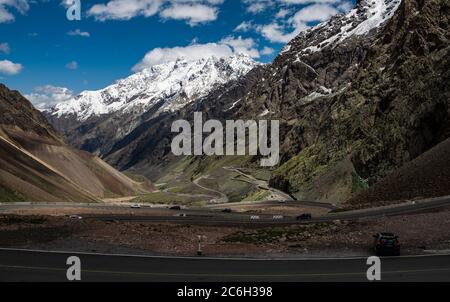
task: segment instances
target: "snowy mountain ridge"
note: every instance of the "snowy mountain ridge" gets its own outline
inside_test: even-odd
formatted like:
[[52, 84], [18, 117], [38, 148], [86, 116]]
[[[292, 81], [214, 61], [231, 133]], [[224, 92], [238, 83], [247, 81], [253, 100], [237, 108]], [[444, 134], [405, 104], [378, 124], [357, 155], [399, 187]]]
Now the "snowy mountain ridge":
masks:
[[71, 116], [82, 122], [93, 116], [97, 116], [119, 112], [126, 112], [137, 111], [142, 113], [158, 105], [158, 112], [174, 111], [181, 108], [197, 99], [206, 95], [216, 87], [243, 76], [259, 64], [249, 57], [243, 54], [238, 54], [225, 58], [211, 57], [193, 61], [182, 58], [175, 61], [153, 66], [119, 81], [114, 84], [98, 91], [85, 91], [73, 98], [54, 106], [51, 111], [51, 115], [59, 117]]
[[353, 36], [360, 36], [365, 35], [375, 29], [382, 27], [395, 13], [399, 7], [402, 0], [359, 0], [354, 8], [346, 14], [337, 15], [326, 21], [302, 33], [287, 45], [284, 49], [282, 53], [289, 53], [292, 47], [291, 43], [302, 44], [301, 50], [297, 55], [307, 55], [321, 50], [327, 47], [332, 47], [340, 43]]

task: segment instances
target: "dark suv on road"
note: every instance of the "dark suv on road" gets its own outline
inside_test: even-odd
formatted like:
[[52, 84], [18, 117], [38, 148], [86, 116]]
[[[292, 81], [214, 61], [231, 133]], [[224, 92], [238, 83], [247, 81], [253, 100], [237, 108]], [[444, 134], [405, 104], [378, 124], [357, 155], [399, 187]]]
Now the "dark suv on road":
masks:
[[304, 213], [306, 214], [302, 214], [296, 217], [296, 220], [299, 221], [305, 221], [312, 220], [312, 215], [308, 213]]
[[399, 256], [400, 254], [400, 244], [399, 237], [391, 233], [380, 233], [375, 235], [374, 236], [374, 249], [377, 256], [383, 256], [388, 255]]

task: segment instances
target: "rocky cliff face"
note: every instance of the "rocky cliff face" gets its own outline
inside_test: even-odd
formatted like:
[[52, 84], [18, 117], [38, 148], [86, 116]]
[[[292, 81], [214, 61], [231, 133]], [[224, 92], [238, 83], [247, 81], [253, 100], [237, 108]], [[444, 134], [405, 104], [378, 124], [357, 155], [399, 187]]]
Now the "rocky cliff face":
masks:
[[[316, 97], [312, 103], [300, 102], [302, 94], [288, 98], [295, 113], [294, 119], [287, 128], [287, 137], [291, 137], [284, 146], [285, 159], [291, 158], [276, 171], [271, 181], [274, 185], [297, 194], [300, 198], [310, 198], [322, 200], [344, 200], [359, 189], [375, 183], [395, 169], [410, 161], [448, 137], [450, 133], [449, 114], [450, 89], [448, 85], [449, 77], [449, 2], [438, 0], [425, 1], [415, 0], [404, 0], [393, 17], [383, 29], [364, 40], [364, 47], [350, 39], [332, 49], [339, 55], [349, 47], [362, 55], [352, 63], [350, 69], [341, 69], [345, 64], [337, 64], [342, 72], [331, 72], [331, 76], [338, 73], [338, 81], [350, 75], [347, 85], [343, 80], [329, 95]], [[321, 81], [321, 72], [317, 73], [310, 82]], [[325, 48], [321, 62], [331, 56]], [[269, 103], [284, 106], [287, 101]], [[318, 67], [312, 60], [310, 65], [317, 71]], [[297, 155], [290, 157], [297, 149], [302, 151]], [[344, 58], [355, 58], [345, 53]], [[332, 61], [325, 66], [333, 66]], [[288, 71], [296, 67], [287, 67]], [[291, 88], [286, 91], [299, 90]]]

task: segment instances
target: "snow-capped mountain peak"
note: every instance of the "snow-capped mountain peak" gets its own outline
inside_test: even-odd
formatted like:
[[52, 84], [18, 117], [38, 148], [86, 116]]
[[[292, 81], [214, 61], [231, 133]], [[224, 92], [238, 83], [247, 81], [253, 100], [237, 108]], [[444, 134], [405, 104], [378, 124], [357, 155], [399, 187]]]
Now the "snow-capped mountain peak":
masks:
[[119, 80], [114, 84], [99, 91], [85, 91], [70, 100], [57, 104], [52, 110], [52, 115], [60, 117], [65, 116], [71, 116], [80, 121], [84, 121], [93, 116], [115, 113], [121, 111], [127, 112], [131, 111], [142, 113], [149, 110], [156, 105], [160, 106], [158, 112], [177, 110], [197, 99], [206, 95], [219, 85], [238, 78], [246, 74], [259, 64], [245, 54], [237, 54], [226, 58], [209, 57], [194, 61], [183, 58], [179, 58], [178, 60], [147, 68], [124, 79]]
[[[354, 9], [347, 13], [334, 16], [328, 21], [322, 23], [302, 33], [288, 44], [284, 49], [282, 53], [289, 53], [294, 48], [297, 52], [300, 48], [299, 55], [305, 55], [316, 52], [327, 47], [332, 47], [353, 36], [359, 36], [364, 35], [381, 26], [387, 22], [394, 14], [400, 5], [402, 0], [358, 0]], [[295, 47], [291, 46], [298, 45]]]

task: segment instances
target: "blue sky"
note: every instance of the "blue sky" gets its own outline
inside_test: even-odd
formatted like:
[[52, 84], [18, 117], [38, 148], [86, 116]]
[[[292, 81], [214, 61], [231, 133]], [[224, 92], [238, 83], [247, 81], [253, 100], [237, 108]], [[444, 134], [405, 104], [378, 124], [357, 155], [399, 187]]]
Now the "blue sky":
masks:
[[72, 0], [0, 0], [0, 82], [27, 95], [35, 104], [60, 101], [84, 90], [100, 89], [143, 68], [170, 60], [178, 56], [198, 56], [198, 53], [222, 56], [235, 52], [243, 52], [262, 62], [270, 62], [287, 42], [301, 31], [329, 18], [336, 13], [348, 11], [356, 0], [81, 0], [81, 21], [68, 21], [66, 11]]

